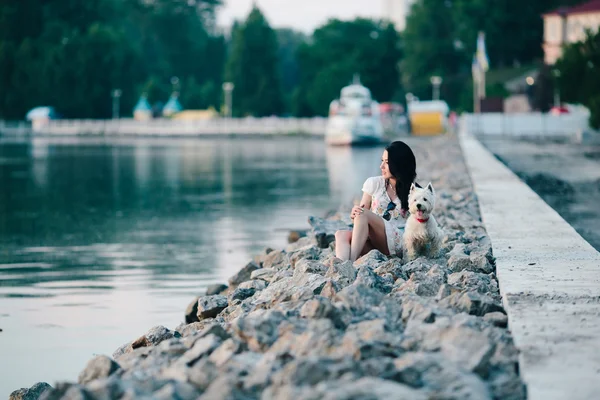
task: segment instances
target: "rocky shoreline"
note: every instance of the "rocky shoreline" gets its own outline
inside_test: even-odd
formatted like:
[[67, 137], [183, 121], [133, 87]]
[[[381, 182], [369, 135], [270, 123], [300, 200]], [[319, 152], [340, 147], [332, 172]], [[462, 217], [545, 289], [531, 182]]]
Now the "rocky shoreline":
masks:
[[43, 382], [14, 392], [10, 399], [128, 399], [132, 398], [183, 399], [525, 399], [525, 388], [518, 374], [518, 356], [509, 331], [498, 288], [491, 245], [480, 217], [476, 198], [456, 138], [446, 137], [407, 140], [416, 153], [420, 181], [433, 181], [438, 197], [435, 215], [446, 234], [441, 255], [436, 259], [420, 258], [409, 263], [387, 257], [375, 250], [353, 263], [334, 258], [332, 243], [334, 231], [349, 224], [347, 209], [327, 219], [311, 217], [312, 232], [281, 250], [267, 249], [230, 278], [228, 284], [211, 287], [206, 294], [193, 300], [185, 313], [185, 322], [172, 330], [159, 326], [117, 349], [112, 356], [96, 356], [79, 375], [78, 383], [59, 383], [53, 388]]

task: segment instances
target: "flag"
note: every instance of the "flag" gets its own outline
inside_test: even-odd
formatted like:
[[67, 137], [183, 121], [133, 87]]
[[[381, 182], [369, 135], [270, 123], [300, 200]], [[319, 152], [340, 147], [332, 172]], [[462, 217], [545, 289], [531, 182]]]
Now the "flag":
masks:
[[476, 50], [477, 61], [479, 65], [483, 71], [488, 71], [489, 67], [489, 61], [486, 50], [485, 41], [485, 36], [484, 32], [479, 32], [477, 40], [477, 52]]
[[473, 54], [472, 69], [472, 77], [475, 82], [479, 82], [481, 79], [481, 68], [478, 62], [477, 56]]

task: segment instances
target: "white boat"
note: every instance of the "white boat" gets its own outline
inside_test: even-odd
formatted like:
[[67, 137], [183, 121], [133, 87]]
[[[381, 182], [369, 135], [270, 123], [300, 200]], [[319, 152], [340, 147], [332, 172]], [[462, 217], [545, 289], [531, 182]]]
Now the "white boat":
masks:
[[383, 139], [383, 128], [380, 116], [379, 103], [372, 99], [370, 90], [362, 85], [356, 76], [354, 82], [350, 85], [343, 88], [339, 99], [333, 100], [330, 105], [325, 138], [326, 142], [331, 145], [354, 145], [374, 143], [380, 143]]

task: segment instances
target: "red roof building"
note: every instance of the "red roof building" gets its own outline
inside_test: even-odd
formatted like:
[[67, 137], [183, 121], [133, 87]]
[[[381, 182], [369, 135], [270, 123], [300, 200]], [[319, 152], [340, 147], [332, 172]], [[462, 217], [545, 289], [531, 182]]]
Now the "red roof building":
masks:
[[596, 33], [600, 27], [600, 0], [592, 0], [570, 7], [561, 7], [542, 15], [544, 22], [544, 40], [543, 47], [545, 55], [545, 62], [548, 64], [553, 64], [562, 56], [562, 47], [566, 44], [572, 43], [584, 40], [586, 29]]

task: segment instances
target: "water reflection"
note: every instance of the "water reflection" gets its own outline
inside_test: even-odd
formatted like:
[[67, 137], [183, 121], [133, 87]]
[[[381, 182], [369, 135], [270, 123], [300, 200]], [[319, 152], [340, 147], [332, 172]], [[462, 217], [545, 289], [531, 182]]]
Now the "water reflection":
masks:
[[7, 396], [11, 389], [43, 381], [74, 378], [94, 353], [110, 353], [123, 342], [158, 324], [173, 328], [181, 321], [186, 304], [208, 284], [225, 280], [265, 246], [280, 247], [285, 245], [286, 229], [307, 228], [307, 215], [319, 215], [358, 194], [365, 178], [377, 173], [382, 148], [358, 149], [326, 148], [320, 140], [300, 138], [270, 140], [104, 139], [35, 138], [31, 140], [0, 141], [0, 326], [0, 355], [15, 367], [0, 376], [0, 397]]

